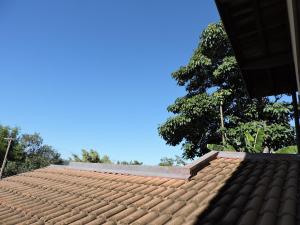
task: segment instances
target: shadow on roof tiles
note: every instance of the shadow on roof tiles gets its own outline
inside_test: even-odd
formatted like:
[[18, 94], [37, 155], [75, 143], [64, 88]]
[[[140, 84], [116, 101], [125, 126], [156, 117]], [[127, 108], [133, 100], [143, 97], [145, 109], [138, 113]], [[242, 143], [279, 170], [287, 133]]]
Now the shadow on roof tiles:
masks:
[[[297, 205], [300, 205], [299, 196], [296, 196], [299, 191], [299, 167], [299, 163], [293, 160], [265, 159], [250, 159], [249, 154], [246, 154], [245, 158], [236, 169], [230, 177], [219, 190], [204, 211], [195, 218], [191, 224], [234, 225], [295, 225], [300, 222], [299, 218], [297, 218]], [[294, 174], [294, 176], [289, 176], [289, 174]], [[293, 192], [295, 196], [289, 194]], [[298, 206], [298, 211], [300, 210]]]

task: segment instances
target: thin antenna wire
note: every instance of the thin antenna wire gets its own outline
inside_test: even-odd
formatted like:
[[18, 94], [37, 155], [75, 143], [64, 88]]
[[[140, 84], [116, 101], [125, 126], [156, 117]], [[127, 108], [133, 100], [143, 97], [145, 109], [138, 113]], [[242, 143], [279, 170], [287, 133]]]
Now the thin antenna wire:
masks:
[[11, 143], [14, 139], [15, 138], [7, 137], [9, 138], [5, 138], [3, 139], [8, 140], [8, 144], [5, 155], [3, 161], [0, 173], [0, 181], [2, 178], [2, 176], [4, 169], [7, 159], [8, 154], [11, 144]]

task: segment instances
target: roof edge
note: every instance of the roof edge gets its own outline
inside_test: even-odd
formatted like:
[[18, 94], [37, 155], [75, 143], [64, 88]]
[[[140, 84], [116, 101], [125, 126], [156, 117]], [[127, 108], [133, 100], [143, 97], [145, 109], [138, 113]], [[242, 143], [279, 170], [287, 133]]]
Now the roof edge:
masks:
[[208, 165], [211, 160], [216, 159], [219, 153], [220, 152], [215, 151], [211, 151], [202, 156], [197, 160], [185, 166], [186, 169], [187, 167], [190, 171], [191, 176], [193, 176], [200, 170], [204, 167]]
[[74, 169], [81, 170], [92, 171], [108, 173], [114, 173], [128, 175], [144, 176], [155, 177], [161, 177], [177, 179], [188, 179], [197, 174], [197, 172], [206, 166], [213, 160], [217, 158], [227, 158], [244, 160], [249, 159], [255, 159], [253, 160], [263, 159], [300, 160], [300, 154], [283, 154], [261, 153], [230, 152], [230, 151], [212, 151], [202, 156], [197, 160], [187, 165], [182, 167], [178, 166], [158, 166], [136, 165], [122, 165], [116, 164], [94, 163], [71, 162], [67, 165], [52, 165], [49, 167], [56, 168]]
[[75, 162], [71, 162], [67, 165], [51, 165], [51, 167], [70, 169], [101, 172], [108, 173], [112, 173], [128, 175], [145, 176], [158, 177], [162, 177], [178, 179], [188, 179], [190, 176], [190, 170], [187, 168], [176, 166], [169, 167], [167, 166], [158, 166], [136, 165], [120, 165], [116, 164], [98, 163], [91, 163]]
[[173, 167], [165, 166], [158, 166], [136, 165], [121, 165], [117, 164], [95, 163], [71, 162], [67, 165], [52, 165], [49, 167], [56, 168], [75, 169], [80, 170], [95, 171], [100, 172], [111, 173], [115, 173], [127, 175], [147, 176], [156, 177], [161, 177], [177, 179], [188, 179], [192, 176], [196, 174], [199, 170], [206, 166], [209, 162], [217, 157], [218, 152], [213, 151], [204, 155], [197, 160], [183, 167], [177, 166], [171, 166]]
[[217, 153], [217, 158], [225, 158], [242, 159], [240, 160], [249, 159], [273, 159], [292, 160], [290, 159], [296, 160], [300, 160], [300, 154], [282, 154], [264, 153], [255, 153], [237, 152], [225, 151], [221, 151]]

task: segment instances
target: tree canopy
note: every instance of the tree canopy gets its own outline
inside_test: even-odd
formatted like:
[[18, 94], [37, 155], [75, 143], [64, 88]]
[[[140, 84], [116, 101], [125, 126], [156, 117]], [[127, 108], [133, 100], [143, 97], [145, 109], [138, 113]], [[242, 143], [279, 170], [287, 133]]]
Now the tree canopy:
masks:
[[17, 128], [13, 128], [6, 126], [0, 126], [0, 158], [1, 166], [6, 150], [8, 142], [3, 138], [10, 137], [14, 138], [14, 141], [13, 141], [9, 151], [7, 164], [6, 164], [4, 172], [4, 176], [9, 176], [39, 168], [48, 166], [51, 164], [60, 164], [64, 163], [59, 154], [52, 146], [44, 145], [42, 137], [38, 133], [30, 134], [20, 134], [20, 130]]
[[129, 161], [117, 161], [117, 164], [124, 165], [141, 165], [144, 163], [137, 160], [131, 160]]
[[160, 163], [157, 165], [162, 166], [183, 166], [187, 164], [180, 156], [176, 155], [175, 158], [168, 157], [164, 157], [160, 159]]
[[[248, 151], [246, 144], [240, 139], [246, 131], [253, 136], [259, 128], [263, 129], [265, 134], [263, 146], [273, 151], [289, 145], [295, 145], [295, 133], [294, 129], [290, 124], [292, 117], [292, 107], [290, 103], [281, 101], [281, 96], [267, 97], [252, 99], [248, 96], [242, 78], [240, 71], [234, 56], [232, 48], [223, 27], [222, 23], [215, 23], [210, 25], [201, 33], [199, 45], [194, 52], [187, 65], [181, 67], [171, 75], [179, 86], [184, 86], [187, 94], [179, 98], [166, 109], [174, 115], [167, 119], [158, 129], [160, 136], [165, 140], [167, 144], [174, 146], [182, 144], [183, 154], [185, 158], [192, 158], [202, 155], [208, 151], [207, 144], [221, 144], [222, 140], [222, 135], [226, 136], [226, 141], [240, 151]], [[221, 128], [220, 111], [220, 105], [224, 113], [224, 128]]]
[[[81, 154], [82, 156], [80, 157], [74, 153], [70, 159], [70, 161], [81, 162], [100, 163], [114, 163], [110, 158], [108, 155], [103, 155], [102, 158], [98, 152], [98, 151], [92, 149], [90, 150], [82, 149]], [[117, 161], [116, 164], [127, 165], [142, 165], [143, 163], [136, 160], [131, 160], [129, 161]]]
[[70, 158], [70, 161], [81, 162], [101, 163], [112, 163], [112, 162], [109, 157], [110, 156], [105, 155], [104, 154], [102, 158], [99, 153], [95, 150], [91, 149], [90, 150], [82, 149], [81, 152], [81, 158], [77, 155], [76, 154], [72, 154], [72, 158]]

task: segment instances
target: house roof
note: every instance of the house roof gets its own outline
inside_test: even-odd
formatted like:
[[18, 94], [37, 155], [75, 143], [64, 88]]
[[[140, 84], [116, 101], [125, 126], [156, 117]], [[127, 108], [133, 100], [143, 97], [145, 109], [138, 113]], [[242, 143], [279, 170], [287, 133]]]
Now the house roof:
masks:
[[291, 93], [297, 91], [297, 76], [299, 72], [298, 66], [300, 58], [298, 30], [299, 28], [298, 22], [300, 15], [300, 5], [298, 0], [266, 0], [262, 1], [256, 0], [241, 0], [237, 1], [229, 0], [215, 0], [223, 23], [230, 40], [233, 48], [250, 96], [257, 97], [287, 93]]
[[115, 173], [99, 172], [63, 167], [49, 167], [6, 178], [0, 181], [0, 218], [1, 224], [82, 224], [86, 225], [107, 224], [173, 224], [232, 225], [236, 224], [241, 225], [288, 225], [299, 224], [299, 184], [299, 156], [292, 156], [250, 155], [238, 153], [219, 153], [210, 158], [209, 162], [194, 175], [188, 179], [177, 179], [165, 177], [143, 176]]

